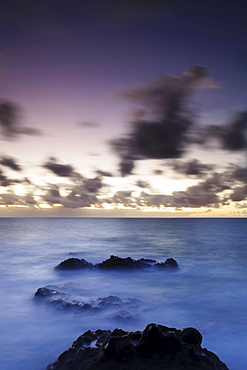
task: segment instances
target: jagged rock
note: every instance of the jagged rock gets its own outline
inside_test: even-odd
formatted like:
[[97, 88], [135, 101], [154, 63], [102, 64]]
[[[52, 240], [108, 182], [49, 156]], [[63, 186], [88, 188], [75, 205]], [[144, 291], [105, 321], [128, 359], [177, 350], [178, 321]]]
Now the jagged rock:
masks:
[[116, 296], [111, 296], [113, 295], [106, 297], [102, 298], [98, 298], [97, 301], [96, 301], [99, 306], [104, 307], [115, 306], [119, 307], [123, 304], [122, 303], [121, 299]]
[[34, 299], [39, 302], [41, 301], [50, 306], [58, 310], [71, 311], [78, 313], [87, 311], [90, 312], [96, 312], [100, 310], [117, 309], [117, 311], [113, 312], [112, 315], [113, 318], [118, 318], [124, 320], [132, 320], [136, 318], [136, 315], [122, 309], [124, 307], [135, 307], [139, 304], [139, 300], [135, 298], [128, 298], [125, 300], [121, 300], [119, 297], [111, 295], [106, 297], [102, 297], [95, 299], [93, 299], [88, 302], [83, 302], [76, 300], [71, 300], [69, 294], [66, 294], [48, 286], [38, 289], [34, 296]]
[[188, 328], [180, 330], [156, 324], [149, 324], [143, 331], [127, 332], [120, 329], [116, 329], [112, 332], [105, 330], [98, 330], [95, 332], [87, 331], [76, 340], [70, 349], [66, 351], [58, 357], [57, 361], [47, 367], [47, 370], [116, 370], [151, 370], [165, 369], [168, 370], [228, 370], [227, 366], [213, 353], [201, 347], [202, 336], [195, 328]]
[[116, 312], [112, 315], [111, 316], [112, 319], [120, 321], [124, 321], [129, 320], [127, 321], [131, 320], [129, 321], [135, 320], [137, 319], [137, 315], [135, 314], [130, 313], [129, 311], [124, 310], [120, 310]]
[[97, 268], [102, 269], [132, 269], [150, 267], [150, 263], [146, 262], [143, 260], [137, 260], [130, 258], [132, 257], [122, 258], [117, 256], [111, 255], [110, 258], [104, 261], [97, 265]]
[[76, 300], [70, 301], [63, 299], [58, 299], [50, 301], [50, 305], [59, 310], [64, 310], [69, 311], [73, 310], [74, 312], [87, 311], [94, 311], [98, 310], [98, 308], [91, 305], [90, 304], [77, 301]]
[[74, 258], [74, 257], [65, 260], [55, 267], [56, 269], [63, 270], [89, 269], [93, 268], [114, 270], [123, 269], [131, 270], [132, 269], [141, 269], [148, 268], [154, 266], [162, 268], [174, 268], [174, 269], [178, 268], [178, 263], [172, 258], [168, 258], [165, 262], [157, 263], [156, 264], [156, 260], [143, 258], [136, 260], [130, 257], [124, 258], [112, 255], [108, 259], [98, 264], [94, 265], [90, 263], [83, 259]]
[[169, 268], [176, 269], [178, 268], [178, 264], [176, 260], [172, 258], [167, 258], [165, 262], [160, 263], [156, 263], [155, 266], [161, 268]]
[[56, 269], [64, 270], [65, 269], [81, 269], [92, 268], [93, 266], [92, 264], [83, 259], [74, 258], [70, 258], [63, 261], [57, 266], [56, 265]]
[[138, 261], [141, 261], [150, 263], [154, 263], [157, 261], [153, 259], [143, 258], [142, 258]]
[[62, 295], [61, 294], [61, 293], [53, 289], [51, 289], [47, 287], [43, 287], [39, 288], [35, 294], [35, 298], [52, 298], [58, 296]]

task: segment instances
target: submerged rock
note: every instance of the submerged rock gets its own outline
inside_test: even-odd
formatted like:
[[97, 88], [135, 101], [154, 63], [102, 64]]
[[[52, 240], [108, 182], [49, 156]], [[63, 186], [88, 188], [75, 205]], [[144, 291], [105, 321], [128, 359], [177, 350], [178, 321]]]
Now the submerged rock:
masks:
[[228, 370], [227, 366], [213, 353], [201, 347], [202, 337], [198, 330], [191, 328], [187, 328], [180, 330], [156, 324], [149, 324], [143, 331], [127, 332], [120, 329], [115, 329], [112, 333], [108, 330], [87, 331], [74, 342], [71, 348], [61, 354], [53, 364], [48, 365], [47, 370], [116, 370], [151, 370], [165, 369], [168, 370]]
[[91, 313], [110, 309], [112, 318], [120, 318], [123, 320], [132, 320], [136, 318], [136, 315], [124, 310], [125, 307], [130, 308], [136, 307], [140, 302], [137, 298], [129, 298], [125, 300], [121, 300], [119, 297], [111, 295], [106, 297], [101, 297], [96, 299], [92, 299], [88, 302], [84, 302], [73, 299], [70, 298], [70, 294], [66, 294], [57, 290], [50, 286], [45, 286], [47, 287], [42, 287], [37, 290], [34, 296], [35, 302], [41, 302], [52, 307], [57, 310], [61, 311], [78, 313], [83, 312], [83, 313], [87, 312]]
[[57, 266], [56, 265], [56, 269], [64, 270], [71, 269], [81, 269], [92, 268], [93, 266], [92, 264], [88, 262], [84, 259], [72, 258], [70, 258], [63, 261]]

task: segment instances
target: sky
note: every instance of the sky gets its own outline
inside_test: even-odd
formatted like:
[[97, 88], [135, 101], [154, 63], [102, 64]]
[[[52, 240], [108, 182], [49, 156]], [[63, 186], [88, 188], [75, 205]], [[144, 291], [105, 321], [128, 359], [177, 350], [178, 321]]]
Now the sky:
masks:
[[246, 217], [247, 213], [247, 20], [247, 6], [245, 1], [124, 0], [80, 0], [2, 0], [0, 8], [0, 217]]

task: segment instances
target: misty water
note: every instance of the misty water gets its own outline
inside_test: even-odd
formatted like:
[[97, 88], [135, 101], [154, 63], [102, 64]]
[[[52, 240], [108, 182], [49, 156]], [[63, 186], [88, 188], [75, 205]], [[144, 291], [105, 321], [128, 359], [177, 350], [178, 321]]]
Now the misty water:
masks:
[[[247, 259], [247, 219], [0, 219], [1, 281], [1, 304], [0, 308], [1, 342], [0, 368], [4, 370], [45, 370], [48, 364], [55, 361], [59, 354], [68, 348], [77, 337], [87, 330], [122, 328], [126, 330], [142, 330], [146, 324], [153, 322], [172, 327], [181, 328], [191, 326], [196, 327], [203, 336], [202, 347], [215, 352], [230, 370], [243, 370], [247, 368], [247, 337], [246, 333], [247, 321], [247, 291], [246, 287], [247, 275], [246, 263]], [[72, 257], [82, 258], [94, 264], [99, 263], [113, 254], [121, 257], [150, 258], [160, 262], [169, 257], [176, 259], [179, 265], [179, 271], [168, 271], [152, 268], [142, 271], [103, 271], [98, 270], [60, 271], [53, 268], [63, 260]], [[37, 288], [48, 286], [65, 294], [69, 299], [87, 303], [112, 295], [120, 298], [125, 304], [121, 307], [111, 307], [94, 312], [62, 311], [33, 299]], [[122, 317], [122, 311], [127, 315]]]

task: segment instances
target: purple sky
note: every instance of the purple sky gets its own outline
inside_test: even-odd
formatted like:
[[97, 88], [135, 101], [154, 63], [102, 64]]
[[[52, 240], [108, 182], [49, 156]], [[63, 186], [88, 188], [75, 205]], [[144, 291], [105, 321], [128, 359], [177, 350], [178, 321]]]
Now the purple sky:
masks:
[[[247, 177], [246, 158], [247, 119], [246, 115], [247, 77], [247, 6], [244, 1], [211, 1], [109, 0], [101, 1], [45, 0], [38, 2], [27, 0], [3, 0], [0, 5], [0, 172], [0, 216], [161, 216], [246, 216]], [[205, 66], [208, 76], [202, 76], [192, 83], [186, 73], [191, 66]]]

